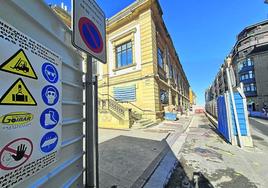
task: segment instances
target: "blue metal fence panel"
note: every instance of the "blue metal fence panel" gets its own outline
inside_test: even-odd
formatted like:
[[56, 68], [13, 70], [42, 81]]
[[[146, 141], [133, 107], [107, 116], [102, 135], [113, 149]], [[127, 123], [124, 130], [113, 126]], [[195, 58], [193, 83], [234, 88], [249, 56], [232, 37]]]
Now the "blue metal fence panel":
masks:
[[[246, 136], [248, 135], [247, 131], [247, 127], [246, 123], [244, 107], [243, 100], [242, 96], [237, 92], [236, 93], [235, 91], [234, 96], [236, 107], [238, 118], [240, 129], [240, 131], [242, 136]], [[236, 137], [238, 135], [237, 132], [234, 113], [233, 106], [232, 102], [231, 105], [231, 116], [232, 118], [233, 132]]]
[[218, 129], [220, 133], [224, 136], [226, 140], [230, 142], [231, 141], [230, 138], [228, 125], [227, 112], [225, 100], [224, 96], [219, 96], [217, 100], [218, 112]]

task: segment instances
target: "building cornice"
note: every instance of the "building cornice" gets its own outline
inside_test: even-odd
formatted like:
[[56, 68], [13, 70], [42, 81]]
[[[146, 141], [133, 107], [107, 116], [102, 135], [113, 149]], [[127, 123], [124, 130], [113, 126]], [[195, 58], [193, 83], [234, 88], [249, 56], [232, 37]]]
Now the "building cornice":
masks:
[[136, 1], [127, 7], [110, 18], [106, 20], [106, 27], [107, 33], [108, 33], [119, 28], [123, 25], [127, 24], [131, 20], [133, 20], [138, 16], [145, 10], [146, 10], [150, 9], [152, 4], [152, 0], [136, 0]]

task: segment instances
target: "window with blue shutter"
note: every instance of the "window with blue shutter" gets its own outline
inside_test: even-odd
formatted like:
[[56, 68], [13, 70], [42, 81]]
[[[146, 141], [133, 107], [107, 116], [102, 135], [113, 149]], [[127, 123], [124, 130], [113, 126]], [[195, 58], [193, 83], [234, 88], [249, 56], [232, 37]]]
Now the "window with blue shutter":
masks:
[[114, 87], [113, 89], [114, 97], [117, 101], [124, 102], [131, 102], [136, 101], [136, 85], [131, 85], [133, 86], [119, 87]]

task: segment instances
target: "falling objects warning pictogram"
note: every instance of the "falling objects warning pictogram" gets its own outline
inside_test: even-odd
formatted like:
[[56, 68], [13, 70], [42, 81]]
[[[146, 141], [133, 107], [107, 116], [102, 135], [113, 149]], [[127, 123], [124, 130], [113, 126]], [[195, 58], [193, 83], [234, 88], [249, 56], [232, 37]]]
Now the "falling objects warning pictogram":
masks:
[[30, 62], [25, 53], [21, 48], [18, 52], [17, 52], [7, 60], [1, 65], [0, 66], [0, 70], [11, 73], [27, 77], [35, 79], [39, 79], [38, 78]]
[[21, 138], [14, 140], [6, 145], [0, 152], [0, 169], [5, 170], [12, 170], [17, 168], [21, 166], [26, 162], [28, 161], [32, 154], [33, 150], [33, 145], [32, 141], [27, 138]]
[[11, 86], [1, 98], [0, 101], [0, 105], [17, 105], [32, 106], [36, 106], [37, 104], [34, 98], [29, 91], [26, 86], [22, 79], [20, 78]]

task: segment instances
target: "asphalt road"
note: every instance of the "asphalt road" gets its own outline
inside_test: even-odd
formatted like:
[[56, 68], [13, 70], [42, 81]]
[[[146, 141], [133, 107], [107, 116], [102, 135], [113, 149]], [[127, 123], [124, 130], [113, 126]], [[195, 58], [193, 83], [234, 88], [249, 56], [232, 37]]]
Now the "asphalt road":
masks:
[[219, 187], [228, 188], [251, 188], [253, 187], [268, 188], [268, 164], [266, 159], [268, 158], [268, 121], [256, 119], [250, 119], [250, 125], [254, 146], [254, 148], [237, 149], [238, 147], [225, 142], [214, 128], [207, 125], [211, 124], [209, 123], [206, 117], [202, 116], [195, 116], [193, 121], [187, 134], [187, 138], [180, 155], [181, 157], [178, 164], [173, 173], [166, 188], [180, 188], [191, 187], [191, 185], [198, 184], [199, 188]]
[[268, 120], [264, 120], [255, 118], [249, 118], [249, 122], [251, 126], [254, 130], [255, 131], [256, 131], [268, 137]]

